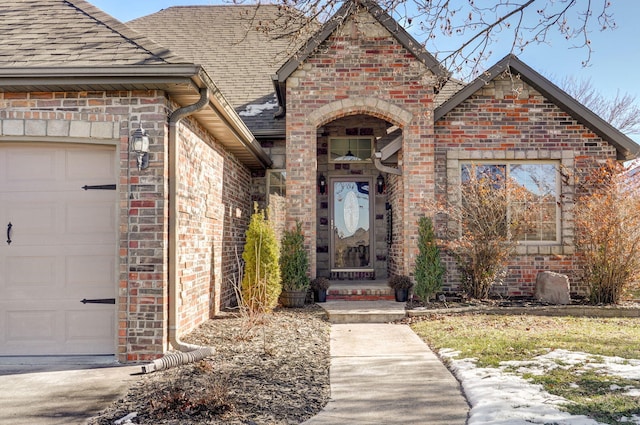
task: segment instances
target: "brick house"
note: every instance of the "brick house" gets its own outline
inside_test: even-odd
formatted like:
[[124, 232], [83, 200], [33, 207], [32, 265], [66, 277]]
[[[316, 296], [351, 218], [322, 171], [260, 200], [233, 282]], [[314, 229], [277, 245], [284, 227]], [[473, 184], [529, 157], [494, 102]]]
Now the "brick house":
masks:
[[[278, 17], [278, 7], [210, 6], [172, 7], [123, 25], [83, 0], [11, 0], [0, 5], [0, 105], [0, 223], [7, 226], [7, 243], [0, 248], [0, 354], [116, 354], [121, 361], [141, 361], [159, 356], [172, 346], [179, 348], [181, 336], [233, 301], [233, 286], [252, 203], [284, 204], [280, 222], [302, 221], [311, 260], [310, 275], [353, 280], [382, 279], [395, 274], [411, 274], [417, 250], [417, 222], [434, 199], [454, 200], [466, 165], [475, 164], [499, 168], [526, 185], [534, 181], [545, 183], [539, 197], [549, 203], [549, 215], [524, 239], [510, 265], [507, 285], [497, 289], [511, 295], [530, 294], [537, 270], [553, 270], [572, 274], [578, 266], [573, 249], [572, 202], [575, 195], [572, 181], [560, 177], [561, 166], [578, 177], [606, 159], [628, 160], [638, 155], [640, 147], [512, 55], [505, 58], [467, 86], [453, 80], [429, 53], [371, 0], [347, 1], [337, 14], [300, 46], [270, 39], [247, 23], [248, 12], [258, 20]], [[134, 153], [132, 141], [143, 127], [151, 143], [147, 154]], [[450, 262], [445, 290], [457, 290], [457, 276]]]
[[[5, 237], [0, 253], [0, 355], [51, 354], [116, 354], [120, 361], [140, 361], [160, 356], [170, 345], [179, 346], [179, 335], [205, 321], [233, 299], [233, 290], [227, 280], [237, 276], [237, 253], [242, 251], [245, 230], [252, 210], [250, 193], [252, 172], [270, 167], [271, 161], [205, 70], [146, 38], [84, 1], [14, 0], [0, 4], [0, 33], [4, 36], [0, 51], [0, 215]], [[141, 155], [143, 166], [140, 170], [131, 140], [141, 126], [149, 140], [149, 152]]]

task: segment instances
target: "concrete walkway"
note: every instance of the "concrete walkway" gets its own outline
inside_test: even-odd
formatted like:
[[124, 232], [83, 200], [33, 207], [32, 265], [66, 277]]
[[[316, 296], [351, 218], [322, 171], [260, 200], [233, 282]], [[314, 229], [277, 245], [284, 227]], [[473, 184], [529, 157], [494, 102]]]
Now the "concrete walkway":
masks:
[[330, 371], [331, 399], [319, 414], [304, 423], [304, 425], [377, 425], [381, 424], [390, 425], [466, 425], [469, 408], [457, 381], [424, 342], [407, 325], [381, 324], [331, 324], [331, 362]]
[[[356, 324], [331, 324], [330, 401], [318, 415], [303, 424], [308, 425], [419, 425], [465, 425], [469, 408], [456, 380], [422, 340], [406, 325], [354, 323]], [[123, 395], [138, 377], [140, 366], [118, 366], [111, 356], [104, 359], [87, 357], [3, 358], [0, 362], [0, 424], [25, 425], [61, 425], [84, 424], [87, 419]]]

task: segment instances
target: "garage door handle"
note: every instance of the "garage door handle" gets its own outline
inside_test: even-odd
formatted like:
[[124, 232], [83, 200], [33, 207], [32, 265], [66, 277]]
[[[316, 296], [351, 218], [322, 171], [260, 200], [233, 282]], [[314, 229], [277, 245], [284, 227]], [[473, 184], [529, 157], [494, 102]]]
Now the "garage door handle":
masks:
[[10, 245], [12, 241], [11, 238], [11, 230], [13, 226], [11, 222], [9, 222], [7, 226], [7, 244]]
[[115, 304], [115, 298], [109, 298], [107, 299], [84, 299], [80, 301], [84, 304], [90, 303], [91, 304]]

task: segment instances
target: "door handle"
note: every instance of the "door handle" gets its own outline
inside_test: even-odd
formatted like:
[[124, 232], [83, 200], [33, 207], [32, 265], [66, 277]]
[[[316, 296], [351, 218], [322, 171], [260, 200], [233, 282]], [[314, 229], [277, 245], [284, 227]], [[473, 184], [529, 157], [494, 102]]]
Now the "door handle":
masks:
[[7, 226], [7, 230], [6, 235], [7, 233], [7, 244], [10, 245], [12, 241], [11, 238], [11, 230], [13, 226], [11, 222], [9, 222]]
[[84, 299], [80, 301], [81, 303], [86, 304], [88, 303], [93, 304], [115, 304], [115, 298], [109, 298], [107, 299]]

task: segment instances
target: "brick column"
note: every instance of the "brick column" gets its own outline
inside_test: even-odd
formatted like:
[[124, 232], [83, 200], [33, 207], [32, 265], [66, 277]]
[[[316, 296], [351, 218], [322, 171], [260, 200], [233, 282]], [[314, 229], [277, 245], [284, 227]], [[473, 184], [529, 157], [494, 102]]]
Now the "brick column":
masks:
[[317, 168], [316, 145], [316, 128], [306, 121], [306, 113], [295, 112], [293, 113], [287, 112], [287, 141], [286, 152], [287, 162], [286, 166], [287, 178], [286, 188], [287, 194], [287, 203], [286, 226], [291, 226], [297, 219], [301, 222], [309, 255], [311, 276], [315, 278], [316, 264], [316, 243], [317, 239], [316, 220], [316, 172]]

